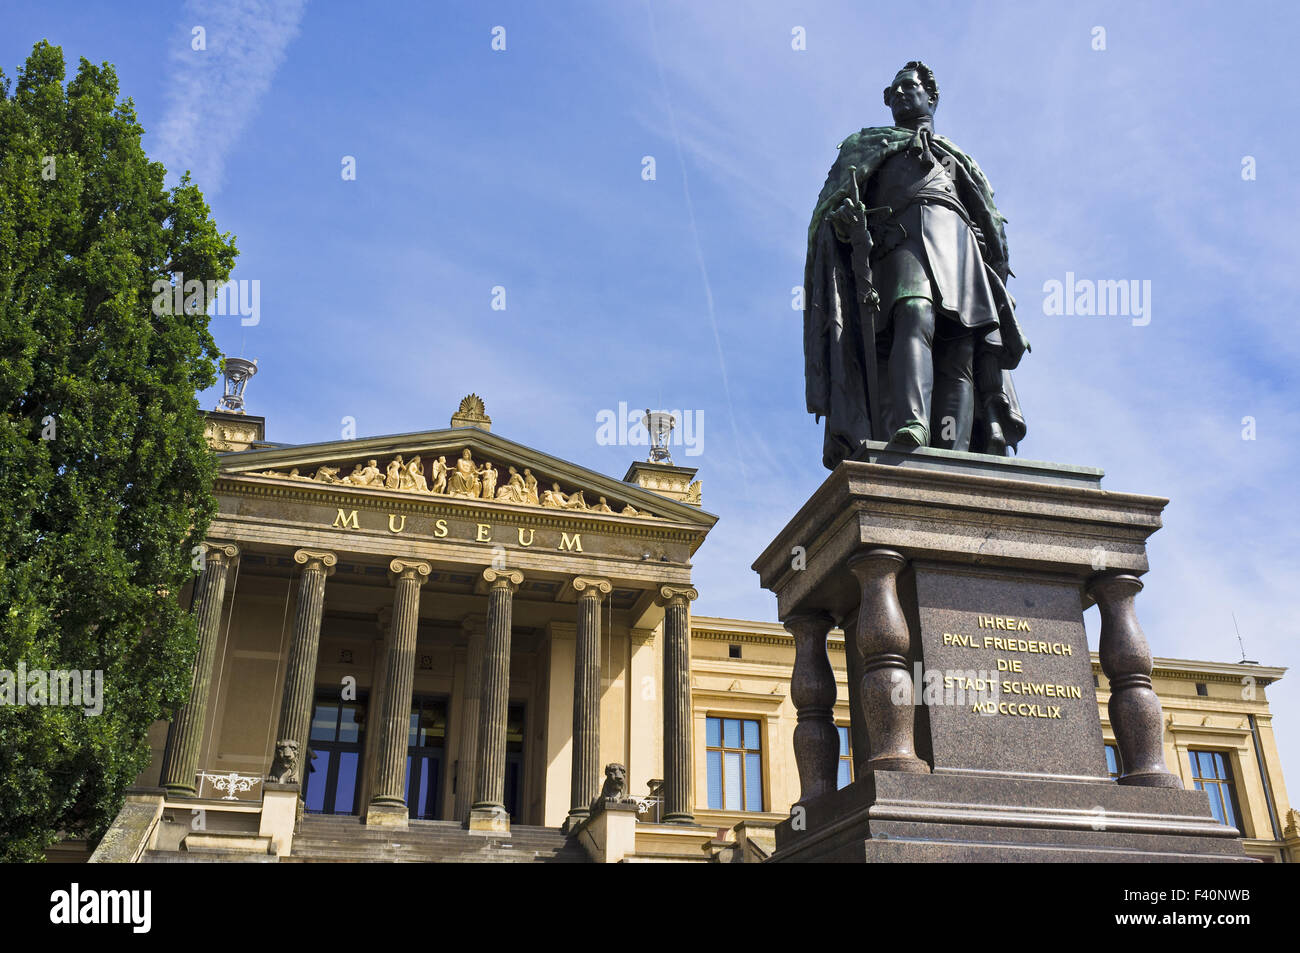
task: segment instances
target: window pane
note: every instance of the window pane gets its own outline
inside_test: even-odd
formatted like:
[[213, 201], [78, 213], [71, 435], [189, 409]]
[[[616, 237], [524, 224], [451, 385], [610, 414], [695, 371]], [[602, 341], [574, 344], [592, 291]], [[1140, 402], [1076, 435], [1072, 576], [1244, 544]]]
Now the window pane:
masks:
[[1207, 789], [1210, 805], [1213, 815], [1220, 823], [1224, 823], [1225, 819], [1222, 799], [1218, 785], [1210, 785]]
[[839, 738], [839, 756], [846, 757], [850, 754], [849, 745], [849, 728], [837, 725], [837, 730]]
[[353, 812], [357, 777], [357, 771], [359, 756], [357, 752], [339, 752], [338, 772], [334, 812], [344, 814]]
[[737, 748], [741, 747], [740, 732], [740, 721], [737, 719], [724, 719], [724, 744], [726, 747]]
[[339, 742], [355, 743], [360, 740], [360, 730], [359, 718], [360, 710], [359, 706], [351, 704], [341, 706], [341, 721], [338, 734]]
[[306, 810], [314, 812], [320, 812], [324, 810], [324, 801], [332, 751], [320, 751], [314, 762], [316, 770], [308, 773], [305, 798]]
[[713, 747], [719, 747], [721, 744], [721, 719], [712, 717], [706, 719], [706, 745]]
[[1105, 754], [1108, 771], [1113, 775], [1118, 774], [1118, 760], [1115, 746], [1109, 745], [1105, 745]]
[[330, 741], [335, 740], [338, 717], [338, 708], [334, 705], [317, 703], [309, 739], [314, 740]]
[[762, 811], [761, 755], [757, 753], [746, 753], [745, 758], [746, 766], [745, 809], [749, 811]]
[[419, 788], [414, 799], [415, 808], [414, 813], [417, 818], [428, 816], [426, 810], [426, 802], [429, 793], [430, 773], [430, 758], [424, 757], [419, 759], [420, 772], [419, 781]]
[[708, 805], [710, 809], [718, 810], [722, 808], [722, 788], [721, 751], [707, 751], [707, 769]]
[[751, 750], [756, 750], [761, 747], [759, 737], [759, 722], [747, 720], [744, 723], [744, 748]]
[[741, 754], [737, 752], [724, 752], [725, 782], [724, 790], [725, 796], [725, 801], [724, 805], [727, 810], [742, 810], [741, 799], [742, 784], [741, 775]]
[[837, 789], [845, 787], [851, 783], [851, 774], [850, 763], [848, 759], [841, 759], [839, 762], [839, 767], [837, 783]]
[[1223, 752], [1214, 752], [1212, 756], [1214, 764], [1216, 778], [1223, 779], [1227, 779], [1226, 762]]
[[1233, 807], [1232, 793], [1231, 788], [1225, 785], [1222, 790], [1224, 805], [1224, 819], [1226, 824], [1236, 827], [1240, 830], [1240, 826], [1237, 821]]

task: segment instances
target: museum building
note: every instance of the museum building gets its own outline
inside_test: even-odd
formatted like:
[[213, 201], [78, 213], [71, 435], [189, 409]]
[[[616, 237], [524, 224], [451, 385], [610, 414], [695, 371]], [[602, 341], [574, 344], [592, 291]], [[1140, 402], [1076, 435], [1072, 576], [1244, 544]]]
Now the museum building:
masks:
[[[801, 796], [792, 738], [799, 718], [791, 686], [796, 640], [780, 624], [693, 616], [692, 558], [717, 518], [704, 510], [696, 472], [662, 458], [633, 463], [619, 481], [494, 434], [482, 400], [471, 394], [441, 430], [296, 446], [266, 443], [264, 418], [243, 414], [241, 398], [208, 416], [208, 442], [220, 455], [216, 515], [196, 559], [202, 573], [182, 596], [198, 616], [199, 644], [192, 695], [174, 718], [150, 731], [154, 758], [91, 859], [98, 861], [308, 860], [471, 860], [755, 862], [772, 854], [775, 828]], [[1300, 861], [1300, 818], [1287, 799], [1266, 693], [1286, 670], [1252, 663], [1218, 663], [1156, 658], [1151, 678], [1163, 706], [1165, 759], [1186, 788], [1206, 790], [1215, 818], [1241, 832], [1246, 854], [1266, 861]], [[838, 785], [854, 777], [844, 637], [836, 628], [826, 641], [837, 690], [832, 715], [839, 736]], [[1093, 653], [1092, 669], [1112, 777], [1122, 771], [1107, 715], [1108, 684]], [[77, 859], [71, 844], [50, 859]]]

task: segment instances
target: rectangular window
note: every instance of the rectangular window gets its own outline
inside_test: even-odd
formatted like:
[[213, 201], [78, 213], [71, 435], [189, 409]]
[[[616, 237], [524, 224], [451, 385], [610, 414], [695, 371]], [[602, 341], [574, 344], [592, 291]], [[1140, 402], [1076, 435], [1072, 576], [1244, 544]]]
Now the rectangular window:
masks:
[[1230, 765], [1224, 752], [1189, 749], [1188, 754], [1195, 789], [1207, 792], [1212, 812], [1221, 823], [1240, 829], [1238, 808]]
[[849, 728], [845, 726], [836, 726], [839, 737], [839, 749], [837, 789], [844, 788], [852, 782], [852, 764]]
[[746, 811], [763, 811], [760, 721], [756, 720], [733, 718], [709, 717], [706, 721], [706, 764], [709, 808], [715, 810]]
[[1108, 769], [1111, 779], [1117, 779], [1122, 773], [1122, 764], [1117, 746], [1112, 744], [1105, 744], [1105, 756]]

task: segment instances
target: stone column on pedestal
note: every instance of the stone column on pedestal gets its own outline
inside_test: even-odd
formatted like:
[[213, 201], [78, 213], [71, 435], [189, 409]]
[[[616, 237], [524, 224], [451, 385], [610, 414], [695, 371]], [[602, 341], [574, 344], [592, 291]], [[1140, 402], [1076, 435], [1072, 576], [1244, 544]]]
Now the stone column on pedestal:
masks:
[[797, 713], [797, 723], [793, 736], [793, 747], [801, 784], [800, 803], [836, 790], [839, 749], [839, 736], [832, 716], [836, 697], [836, 682], [826, 649], [827, 634], [834, 624], [831, 615], [823, 611], [811, 611], [791, 616], [782, 622], [795, 639], [796, 652], [789, 693]]
[[504, 784], [509, 687], [512, 607], [513, 593], [523, 581], [523, 574], [517, 570], [498, 570], [490, 568], [483, 571], [483, 577], [489, 586], [487, 622], [482, 667], [480, 700], [479, 759], [476, 769], [475, 796], [467, 824], [471, 831], [509, 833], [510, 817], [504, 805]]
[[1101, 617], [1099, 660], [1109, 682], [1110, 692], [1108, 712], [1119, 750], [1123, 772], [1118, 779], [1118, 784], [1150, 787], [1182, 788], [1182, 782], [1168, 770], [1163, 754], [1161, 705], [1151, 683], [1152, 659], [1148, 644], [1136, 617], [1134, 598], [1143, 586], [1135, 575], [1116, 571], [1093, 577], [1088, 586], [1088, 593], [1097, 603]]
[[376, 728], [381, 733], [375, 768], [374, 790], [366, 811], [365, 824], [406, 828], [408, 820], [406, 796], [408, 740], [419, 612], [420, 587], [431, 572], [430, 563], [417, 560], [393, 559], [389, 565], [395, 591], [389, 646], [387, 654], [383, 705]]
[[459, 741], [454, 817], [462, 823], [466, 821], [474, 798], [479, 745], [480, 703], [482, 688], [482, 668], [486, 628], [486, 616], [472, 615], [463, 620], [462, 626], [468, 636], [461, 727]]
[[663, 585], [659, 591], [658, 602], [665, 607], [663, 660], [664, 664], [664, 823], [693, 824], [692, 719], [689, 649], [689, 620], [690, 602], [698, 598], [698, 591], [689, 586]]
[[376, 625], [379, 635], [375, 640], [371, 655], [373, 676], [364, 714], [364, 732], [365, 738], [363, 782], [359, 793], [358, 804], [368, 806], [373, 791], [382, 733], [378, 728], [379, 714], [382, 710], [386, 685], [388, 653], [390, 646], [392, 608], [389, 604], [380, 608], [376, 614]]
[[284, 783], [302, 783], [309, 768], [309, 737], [326, 579], [338, 562], [335, 553], [302, 549], [294, 553], [294, 561], [303, 566], [300, 576], [292, 642], [290, 646], [272, 763], [267, 778]]
[[191, 689], [188, 699], [178, 710], [170, 727], [167, 742], [166, 765], [161, 785], [173, 796], [194, 796], [196, 792], [196, 776], [210, 692], [212, 673], [229, 568], [239, 554], [239, 548], [232, 543], [203, 543], [203, 570], [196, 584], [196, 607], [198, 642]]
[[612, 592], [612, 584], [606, 579], [578, 576], [570, 583], [578, 593], [577, 633], [575, 653], [572, 735], [572, 764], [570, 809], [564, 827], [570, 831], [589, 817], [591, 803], [599, 793], [603, 774], [600, 763], [600, 726], [601, 636], [600, 615], [602, 596]]
[[929, 773], [929, 765], [914, 753], [913, 681], [908, 669], [909, 631], [897, 593], [897, 575], [906, 562], [900, 553], [888, 549], [872, 549], [850, 558], [847, 566], [861, 582], [861, 601], [858, 619], [857, 641], [863, 670], [860, 686], [850, 686], [851, 693], [856, 689], [870, 746], [865, 768], [870, 771], [880, 770]]

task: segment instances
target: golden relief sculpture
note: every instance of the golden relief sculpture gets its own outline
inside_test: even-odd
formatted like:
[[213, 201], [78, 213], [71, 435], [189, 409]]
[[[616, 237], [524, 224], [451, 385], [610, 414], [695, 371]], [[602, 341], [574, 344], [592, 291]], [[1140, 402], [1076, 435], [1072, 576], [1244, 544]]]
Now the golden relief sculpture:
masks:
[[515, 466], [507, 466], [507, 476], [503, 485], [499, 485], [501, 473], [489, 460], [477, 465], [470, 448], [465, 448], [453, 465], [449, 466], [444, 455], [430, 464], [428, 476], [420, 455], [413, 456], [408, 462], [401, 454], [395, 456], [381, 469], [376, 458], [354, 464], [350, 474], [340, 477], [340, 467], [320, 465], [312, 476], [302, 476], [296, 466], [287, 473], [273, 470], [254, 472], [249, 475], [315, 482], [338, 486], [376, 488], [463, 499], [470, 499], [517, 505], [527, 505], [649, 519], [659, 518], [648, 512], [639, 511], [628, 503], [616, 511], [603, 495], [595, 505], [586, 503], [583, 489], [565, 493], [556, 481], [540, 493], [538, 479], [526, 466], [521, 473]]

